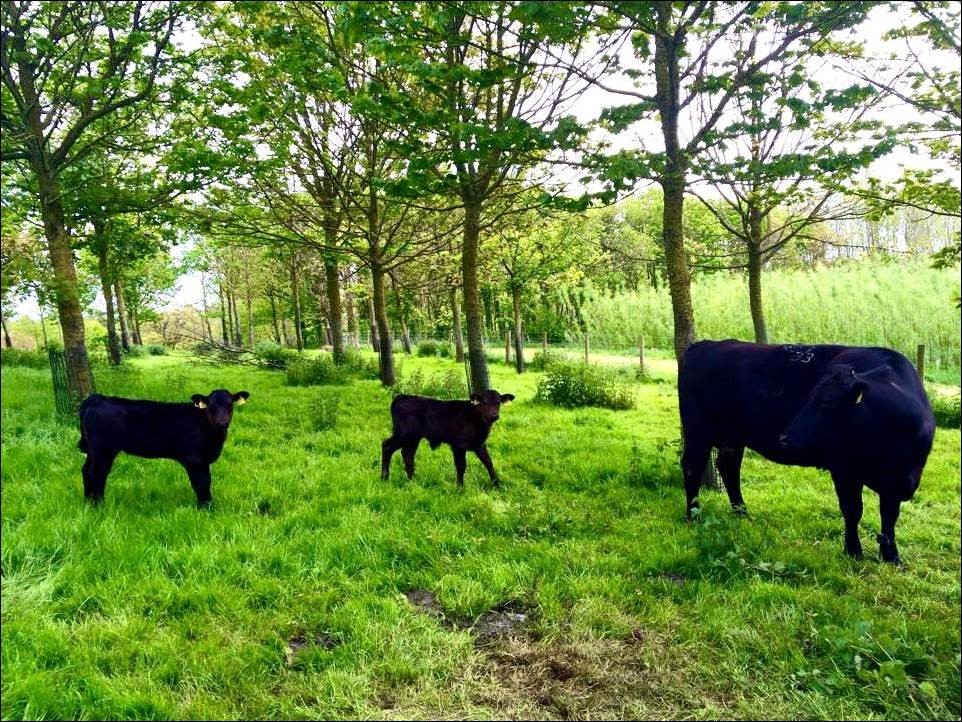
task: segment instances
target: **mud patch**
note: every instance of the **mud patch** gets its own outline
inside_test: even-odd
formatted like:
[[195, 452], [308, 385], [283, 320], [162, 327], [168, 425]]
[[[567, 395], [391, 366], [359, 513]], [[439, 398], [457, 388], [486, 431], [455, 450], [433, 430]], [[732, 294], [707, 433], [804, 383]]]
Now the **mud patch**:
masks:
[[672, 639], [652, 630], [637, 628], [624, 639], [600, 639], [547, 643], [516, 637], [502, 638], [483, 648], [476, 667], [470, 674], [477, 684], [471, 694], [474, 702], [491, 710], [496, 718], [499, 711], [512, 718], [529, 719], [649, 719], [691, 717], [707, 707], [723, 713], [733, 703], [719, 691], [704, 698], [692, 699], [688, 692], [691, 688], [684, 660], [687, 652]]
[[454, 630], [466, 630], [472, 633], [478, 645], [483, 645], [502, 638], [526, 634], [528, 627], [534, 616], [533, 609], [517, 600], [511, 600], [502, 603], [473, 619], [458, 618], [446, 615], [435, 594], [427, 589], [414, 589], [404, 593], [405, 597], [417, 612], [433, 617], [443, 625]]
[[423, 589], [414, 589], [403, 593], [408, 601], [418, 612], [441, 619], [444, 619], [444, 614], [435, 594], [429, 590]]
[[319, 649], [330, 650], [338, 646], [339, 642], [335, 637], [326, 633], [309, 634], [307, 633], [300, 633], [290, 638], [287, 643], [284, 650], [285, 658], [285, 666], [292, 667], [297, 661], [299, 654], [308, 649]]

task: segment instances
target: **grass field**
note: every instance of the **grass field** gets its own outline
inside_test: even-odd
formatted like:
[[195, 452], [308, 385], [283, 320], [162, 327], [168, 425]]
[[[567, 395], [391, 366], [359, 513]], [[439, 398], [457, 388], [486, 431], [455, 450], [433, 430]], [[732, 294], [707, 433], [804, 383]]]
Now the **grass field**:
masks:
[[[396, 456], [389, 482], [378, 479], [380, 442], [389, 432], [389, 395], [375, 380], [334, 387], [287, 387], [280, 372], [189, 365], [175, 357], [140, 359], [97, 375], [100, 392], [177, 401], [220, 387], [251, 392], [250, 402], [236, 412], [224, 454], [213, 468], [214, 507], [200, 512], [183, 470], [172, 462], [119, 457], [99, 509], [83, 503], [76, 429], [54, 422], [48, 371], [3, 367], [2, 379], [2, 718], [488, 718], [960, 718], [960, 434], [940, 428], [918, 496], [904, 507], [897, 529], [904, 570], [877, 562], [878, 498], [868, 490], [862, 532], [867, 560], [855, 563], [842, 554], [842, 523], [828, 475], [746, 458], [744, 491], [752, 518], [732, 517], [724, 494], [704, 495], [702, 523], [683, 524], [675, 387], [670, 383], [639, 384], [635, 411], [561, 410], [532, 403], [538, 376], [492, 366], [493, 384], [519, 400], [504, 409], [488, 446], [505, 488], [492, 490], [480, 462], [470, 456], [464, 491], [456, 490], [450, 451], [420, 447], [417, 478], [409, 483]], [[403, 359], [404, 371], [452, 368], [451, 360]], [[315, 412], [337, 398], [336, 424]]]

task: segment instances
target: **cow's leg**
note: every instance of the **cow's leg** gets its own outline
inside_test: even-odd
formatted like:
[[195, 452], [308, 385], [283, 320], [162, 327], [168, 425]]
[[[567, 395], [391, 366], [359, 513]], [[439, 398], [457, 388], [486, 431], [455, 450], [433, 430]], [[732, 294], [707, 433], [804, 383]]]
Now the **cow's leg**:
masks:
[[94, 504], [99, 504], [103, 499], [106, 481], [118, 452], [111, 450], [99, 450], [95, 452], [91, 448], [83, 467], [85, 497]]
[[463, 487], [463, 479], [466, 467], [466, 450], [452, 447], [455, 465], [457, 473], [457, 483], [459, 487]]
[[493, 486], [499, 487], [500, 483], [496, 473], [489, 453], [485, 445], [482, 444], [475, 452], [475, 453], [487, 470]]
[[900, 501], [895, 495], [880, 495], [881, 534], [878, 535], [877, 540], [880, 546], [880, 553], [883, 561], [900, 565], [902, 564], [899, 556], [895, 538], [895, 527], [900, 511]]
[[747, 508], [741, 493], [740, 484], [740, 471], [745, 447], [723, 447], [719, 449], [716, 461], [716, 466], [723, 480], [733, 510], [736, 514], [747, 515]]
[[388, 480], [390, 473], [390, 462], [394, 452], [398, 450], [402, 446], [397, 437], [393, 435], [382, 442], [382, 457], [381, 476], [382, 480]]
[[406, 444], [401, 451], [405, 469], [408, 479], [413, 479], [415, 471], [415, 457], [418, 446], [417, 442], [412, 444]]
[[682, 458], [682, 467], [685, 485], [686, 497], [686, 515], [688, 519], [692, 519], [693, 510], [699, 508], [698, 495], [700, 481], [709, 457], [711, 447], [705, 443], [694, 443], [686, 437], [685, 442], [685, 448]]
[[845, 522], [845, 552], [856, 559], [862, 559], [862, 548], [859, 536], [859, 524], [863, 513], [862, 494], [862, 484], [848, 482], [833, 476], [833, 480], [838, 498], [841, 512]]
[[210, 468], [208, 464], [198, 463], [196, 464], [184, 464], [197, 498], [198, 506], [202, 508], [209, 506], [212, 500], [210, 488], [211, 482]]

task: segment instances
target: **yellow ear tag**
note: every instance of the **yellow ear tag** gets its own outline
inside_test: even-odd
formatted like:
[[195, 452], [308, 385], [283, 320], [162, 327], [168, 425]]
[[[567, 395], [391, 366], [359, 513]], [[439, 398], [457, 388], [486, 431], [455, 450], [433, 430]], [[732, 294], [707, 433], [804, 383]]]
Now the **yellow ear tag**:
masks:
[[243, 397], [239, 397], [235, 402], [236, 405], [242, 405], [246, 403], [246, 398]]
[[203, 401], [199, 401], [194, 405], [201, 409], [207, 408], [207, 404]]
[[855, 404], [858, 405], [862, 403], [863, 397], [863, 392], [860, 391], [855, 401]]

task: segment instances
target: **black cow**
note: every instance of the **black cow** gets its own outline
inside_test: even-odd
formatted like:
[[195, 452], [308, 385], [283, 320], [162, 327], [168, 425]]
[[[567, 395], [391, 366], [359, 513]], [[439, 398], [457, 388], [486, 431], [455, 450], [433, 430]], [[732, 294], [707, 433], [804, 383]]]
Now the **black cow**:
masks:
[[212, 499], [210, 491], [210, 465], [220, 456], [232, 417], [234, 404], [244, 404], [249, 397], [247, 390], [233, 394], [221, 388], [205, 396], [198, 394], [192, 396], [192, 403], [168, 403], [91, 395], [82, 402], [79, 409], [81, 436], [78, 448], [88, 455], [82, 467], [85, 497], [97, 504], [103, 499], [107, 476], [118, 453], [123, 452], [140, 457], [173, 459], [185, 466], [200, 507], [208, 506]]
[[492, 389], [480, 394], [471, 394], [470, 401], [447, 401], [411, 395], [399, 395], [393, 401], [391, 407], [393, 434], [382, 443], [382, 479], [388, 479], [391, 456], [400, 448], [408, 478], [413, 478], [415, 454], [421, 439], [427, 439], [433, 450], [443, 443], [451, 446], [457, 473], [457, 484], [462, 487], [466, 461], [466, 451], [473, 451], [484, 465], [494, 486], [500, 485], [485, 443], [493, 423], [499, 419], [500, 405], [516, 398], [511, 394], [500, 394]]
[[863, 554], [857, 528], [862, 514], [862, 486], [867, 486], [879, 494], [881, 519], [880, 550], [883, 561], [900, 563], [894, 533], [901, 502], [913, 498], [933, 442], [935, 421], [919, 375], [909, 360], [891, 349], [820, 345], [812, 346], [752, 344], [730, 340], [697, 342], [687, 349], [680, 365], [678, 392], [685, 447], [682, 462], [689, 517], [696, 506], [699, 483], [712, 447], [718, 448], [717, 465], [734, 510], [745, 511], [740, 488], [740, 467], [745, 446], [778, 463], [821, 468], [831, 472], [846, 528], [845, 551], [857, 559]]

